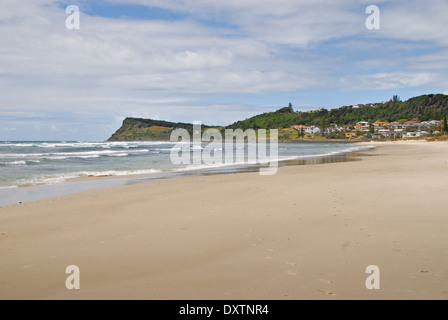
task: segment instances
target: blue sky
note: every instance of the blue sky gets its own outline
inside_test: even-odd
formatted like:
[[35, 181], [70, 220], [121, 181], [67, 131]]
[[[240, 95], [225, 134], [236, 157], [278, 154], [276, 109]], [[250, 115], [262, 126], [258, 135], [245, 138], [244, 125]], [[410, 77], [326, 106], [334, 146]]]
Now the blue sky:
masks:
[[[446, 25], [447, 0], [433, 0], [424, 2], [413, 0], [376, 1], [286, 0], [230, 0], [224, 1], [190, 0], [83, 0], [71, 1], [49, 0], [4, 0], [4, 9], [0, 14], [0, 140], [105, 140], [118, 128], [125, 117], [129, 116], [188, 122], [197, 120], [207, 124], [222, 125], [285, 106], [291, 102], [296, 110], [309, 110], [323, 107], [332, 108], [353, 104], [385, 101], [397, 94], [403, 99], [430, 93], [448, 93], [448, 29]], [[69, 31], [65, 25], [67, 5], [78, 5], [80, 12], [81, 29]], [[365, 27], [366, 7], [373, 4], [380, 8], [380, 30], [369, 30]]]

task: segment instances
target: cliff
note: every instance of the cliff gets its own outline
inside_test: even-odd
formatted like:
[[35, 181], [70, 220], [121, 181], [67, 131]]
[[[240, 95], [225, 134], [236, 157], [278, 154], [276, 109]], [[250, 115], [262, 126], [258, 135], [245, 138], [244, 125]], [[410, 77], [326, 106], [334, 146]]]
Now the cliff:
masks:
[[[181, 123], [176, 123], [172, 122], [137, 118], [126, 118], [123, 122], [122, 126], [116, 131], [108, 141], [169, 141], [172, 131], [179, 128], [187, 130], [192, 136], [193, 130], [193, 124]], [[210, 126], [202, 125], [202, 130], [213, 128]]]

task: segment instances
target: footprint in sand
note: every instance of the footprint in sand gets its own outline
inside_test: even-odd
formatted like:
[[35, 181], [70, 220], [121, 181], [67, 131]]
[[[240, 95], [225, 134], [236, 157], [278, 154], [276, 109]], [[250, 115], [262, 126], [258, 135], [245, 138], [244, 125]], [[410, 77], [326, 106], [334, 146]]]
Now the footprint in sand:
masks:
[[333, 292], [329, 290], [318, 289], [317, 291], [321, 294], [325, 294], [329, 296], [335, 296], [337, 295]]
[[4, 240], [4, 239], [8, 238], [8, 233], [0, 233], [0, 240]]
[[323, 279], [319, 279], [319, 281], [327, 284], [331, 284], [334, 282], [331, 280]]
[[267, 255], [265, 257], [266, 260], [272, 260], [273, 258], [271, 256]]
[[294, 262], [284, 262], [285, 264], [293, 267], [296, 267], [298, 265]]
[[287, 271], [287, 275], [290, 276], [296, 276], [297, 274], [291, 271]]

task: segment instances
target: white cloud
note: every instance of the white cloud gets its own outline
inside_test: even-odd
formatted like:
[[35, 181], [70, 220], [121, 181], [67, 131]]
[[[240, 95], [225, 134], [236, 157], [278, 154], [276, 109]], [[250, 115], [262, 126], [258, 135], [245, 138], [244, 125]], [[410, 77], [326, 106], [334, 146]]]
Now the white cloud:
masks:
[[436, 75], [429, 73], [376, 73], [378, 74], [366, 75], [358, 75], [343, 77], [340, 80], [344, 87], [351, 90], [355, 89], [362, 90], [386, 90], [407, 87], [414, 87], [424, 85], [428, 83], [433, 82], [436, 77]]
[[[229, 0], [225, 1], [185, 0], [109, 0], [121, 4], [137, 3], [189, 13], [187, 18], [174, 21], [150, 20], [114, 19], [88, 15], [81, 10], [81, 30], [66, 30], [65, 25], [66, 13], [57, 0], [4, 0], [0, 18], [0, 117], [19, 117], [21, 111], [24, 119], [44, 118], [53, 112], [78, 113], [82, 116], [76, 120], [85, 123], [105, 117], [115, 124], [115, 119], [134, 114], [148, 117], [156, 114], [164, 119], [195, 118], [187, 112], [202, 112], [208, 106], [208, 115], [200, 119], [205, 122], [214, 121], [217, 113], [221, 121], [231, 121], [241, 118], [237, 113], [250, 108], [244, 103], [227, 103], [213, 100], [213, 96], [240, 94], [266, 94], [315, 90], [382, 90], [421, 86], [448, 87], [447, 56], [448, 29], [446, 25], [447, 1], [433, 0], [430, 5], [417, 1], [376, 1], [381, 10], [381, 30], [370, 32], [364, 27], [366, 1], [292, 0]], [[89, 1], [78, 1], [87, 5]]]

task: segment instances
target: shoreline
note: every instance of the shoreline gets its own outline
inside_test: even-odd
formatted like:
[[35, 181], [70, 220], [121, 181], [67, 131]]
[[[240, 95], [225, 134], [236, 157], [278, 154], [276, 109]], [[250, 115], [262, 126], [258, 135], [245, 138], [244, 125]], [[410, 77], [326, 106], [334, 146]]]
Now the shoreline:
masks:
[[[71, 178], [65, 180], [58, 183], [52, 183], [48, 184], [44, 183], [31, 185], [15, 186], [0, 188], [0, 208], [16, 204], [42, 200], [48, 198], [67, 195], [89, 190], [147, 183], [162, 180], [174, 179], [192, 176], [201, 176], [256, 172], [265, 166], [261, 164], [231, 164], [223, 166], [198, 168], [193, 168], [185, 170], [160, 171], [147, 174], [140, 174], [118, 175], [90, 176]], [[296, 165], [322, 164], [335, 162], [354, 161], [358, 152], [363, 152], [369, 150], [360, 150], [348, 151], [348, 149], [334, 154], [321, 154], [302, 156], [298, 156], [297, 159], [287, 160], [282, 160], [278, 162], [278, 167]], [[368, 145], [358, 144], [359, 148]]]
[[[241, 173], [229, 175], [193, 176], [128, 186], [101, 189], [0, 208], [0, 269], [0, 299], [326, 299], [448, 299], [447, 268], [448, 248], [442, 244], [448, 243], [446, 209], [448, 143], [396, 143], [390, 142], [370, 151], [374, 156], [364, 156], [362, 161], [329, 163], [321, 166], [287, 166], [279, 168], [277, 175], [261, 177], [256, 173]], [[75, 264], [81, 269], [81, 291], [68, 291], [65, 287], [65, 267]], [[370, 265], [378, 265], [381, 270], [381, 290], [367, 290], [365, 268]]]

